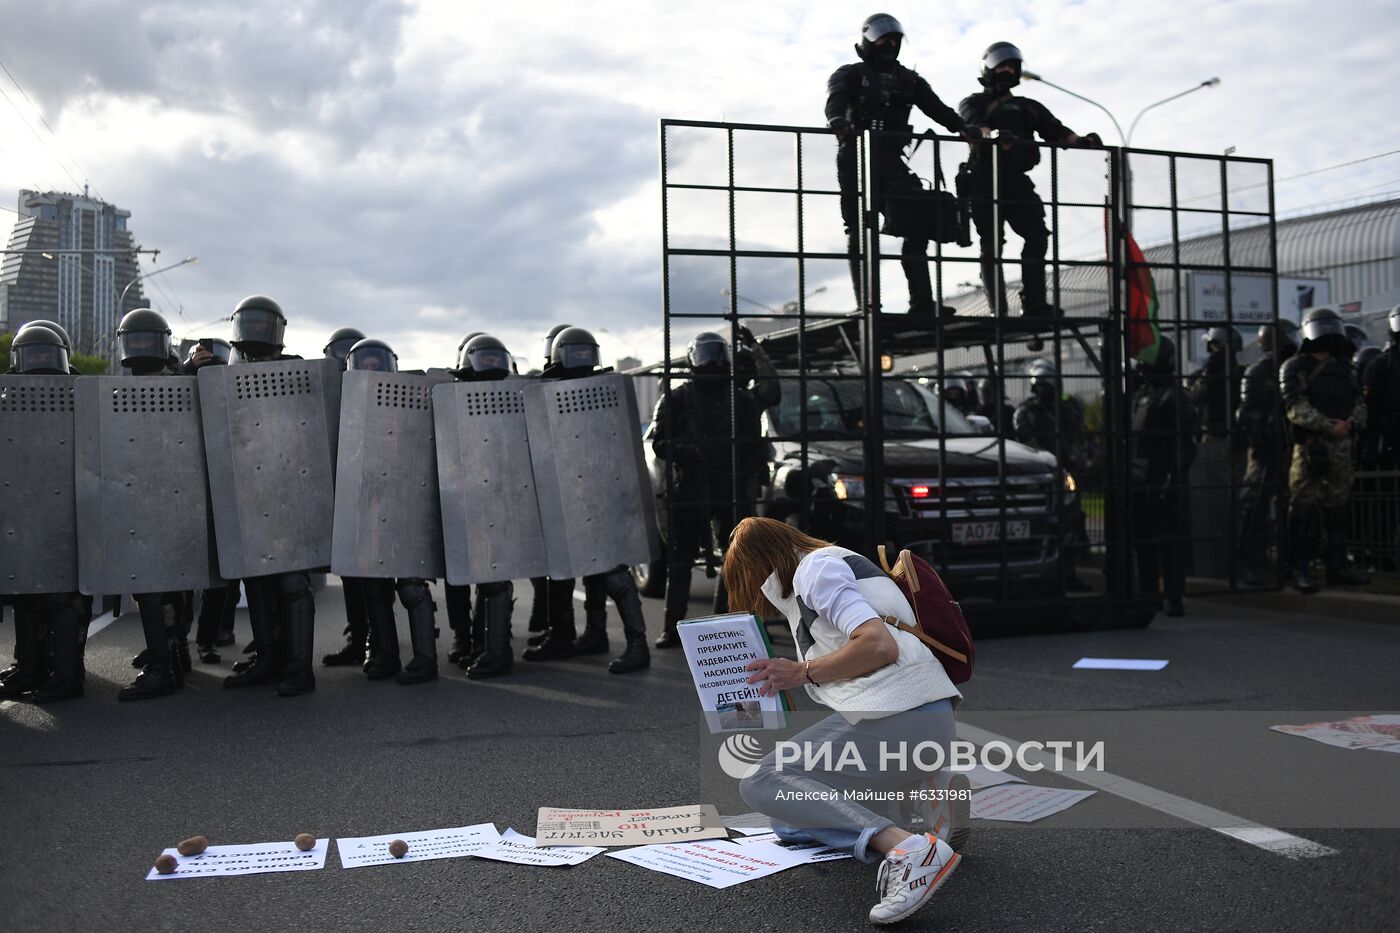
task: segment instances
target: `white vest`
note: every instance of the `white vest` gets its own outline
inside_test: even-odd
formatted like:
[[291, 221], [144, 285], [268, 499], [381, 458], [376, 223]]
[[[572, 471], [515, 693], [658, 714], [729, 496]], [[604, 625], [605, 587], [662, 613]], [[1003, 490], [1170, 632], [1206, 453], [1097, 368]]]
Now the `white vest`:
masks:
[[[888, 627], [900, 650], [896, 661], [864, 676], [841, 681], [806, 686], [810, 698], [843, 714], [849, 721], [886, 716], [951, 696], [955, 706], [962, 697], [931, 650], [914, 635]], [[850, 638], [822, 615], [817, 614], [797, 589], [786, 599], [781, 596], [782, 585], [774, 574], [761, 586], [765, 596], [787, 619], [797, 648], [799, 661], [819, 658], [846, 646]], [[903, 622], [917, 626], [913, 611], [897, 584], [868, 558], [844, 548], [832, 546], [813, 551], [802, 560], [810, 559], [812, 554], [833, 554], [843, 559], [852, 569], [858, 589], [880, 617], [892, 616]]]

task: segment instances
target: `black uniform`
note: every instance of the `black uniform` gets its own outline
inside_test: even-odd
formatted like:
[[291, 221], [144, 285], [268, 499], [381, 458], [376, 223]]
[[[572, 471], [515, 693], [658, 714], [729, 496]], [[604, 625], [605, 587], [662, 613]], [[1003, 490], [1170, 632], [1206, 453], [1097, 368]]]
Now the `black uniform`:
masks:
[[1208, 435], [1227, 436], [1229, 429], [1229, 413], [1239, 409], [1241, 394], [1241, 373], [1232, 349], [1217, 348], [1210, 351], [1204, 365], [1190, 376], [1190, 396], [1200, 415], [1202, 428]]
[[1186, 479], [1195, 456], [1195, 414], [1189, 399], [1173, 377], [1171, 355], [1159, 352], [1158, 365], [1136, 377], [1138, 384], [1133, 397], [1132, 426], [1132, 516], [1142, 592], [1157, 598], [1165, 597], [1168, 615], [1181, 615], [1185, 581], [1185, 544], [1182, 537], [1182, 518], [1186, 505]]
[[[915, 72], [895, 62], [862, 61], [839, 67], [828, 80], [825, 113], [828, 127], [912, 132], [908, 119], [914, 106], [935, 122], [955, 133], [964, 131], [964, 121], [934, 93], [926, 80]], [[860, 189], [856, 136], [853, 132], [838, 143], [837, 175], [841, 196], [841, 212], [846, 231], [853, 284], [858, 301], [864, 306], [860, 261], [861, 247]], [[878, 209], [887, 193], [899, 190], [921, 190], [922, 183], [906, 164], [902, 154], [903, 144], [898, 137], [876, 138], [872, 157], [881, 189], [869, 201]], [[908, 282], [911, 310], [935, 310], [926, 254], [928, 241], [906, 238], [901, 249], [902, 265]]]
[[[996, 206], [1000, 222], [994, 225], [993, 142], [975, 144], [969, 165], [972, 186], [971, 213], [980, 241], [982, 282], [990, 303], [994, 302], [998, 313], [1006, 314], [1004, 274], [997, 261], [1004, 238], [1000, 223], [1006, 223], [1024, 242], [1022, 254], [1022, 314], [1034, 316], [1053, 312], [1048, 305], [1044, 263], [1048, 247], [1044, 207], [1028, 174], [1040, 160], [1040, 150], [1033, 145], [1012, 145], [997, 152]], [[983, 126], [1019, 140], [1030, 142], [1037, 133], [1048, 142], [1060, 142], [1073, 134], [1041, 103], [1006, 92], [999, 95], [987, 90], [966, 97], [959, 105], [959, 113], [969, 128], [980, 130]]]
[[[1389, 347], [1368, 364], [1362, 375], [1362, 389], [1367, 405], [1368, 417], [1367, 430], [1363, 436], [1361, 459], [1363, 469], [1392, 471], [1400, 469], [1400, 334], [1393, 334]], [[1377, 538], [1385, 545], [1380, 552], [1381, 568], [1393, 570], [1400, 562], [1400, 484], [1393, 477], [1374, 481], [1376, 490], [1380, 495], [1381, 509], [1377, 519]]]
[[1244, 583], [1253, 586], [1264, 585], [1264, 565], [1269, 541], [1268, 530], [1269, 513], [1281, 483], [1287, 448], [1282, 419], [1282, 401], [1278, 385], [1279, 358], [1284, 362], [1297, 350], [1290, 344], [1285, 343], [1280, 353], [1268, 353], [1245, 370], [1236, 415], [1237, 427], [1248, 446], [1248, 457], [1240, 495], [1240, 523], [1239, 556], [1245, 567]]
[[[669, 465], [670, 477], [664, 493], [674, 496], [668, 526], [668, 572], [665, 613], [666, 641], [673, 637], [675, 624], [687, 614], [693, 564], [703, 544], [724, 547], [737, 520], [751, 514], [753, 508], [745, 496], [745, 478], [754, 474], [761, 447], [759, 417], [752, 395], [741, 389], [732, 394], [734, 425], [731, 436], [731, 378], [726, 375], [695, 378], [674, 388], [659, 400], [653, 418], [655, 427], [652, 444], [655, 456]], [[727, 598], [721, 576], [716, 587], [715, 612], [727, 611]], [[738, 478], [733, 474], [733, 452], [738, 454]]]

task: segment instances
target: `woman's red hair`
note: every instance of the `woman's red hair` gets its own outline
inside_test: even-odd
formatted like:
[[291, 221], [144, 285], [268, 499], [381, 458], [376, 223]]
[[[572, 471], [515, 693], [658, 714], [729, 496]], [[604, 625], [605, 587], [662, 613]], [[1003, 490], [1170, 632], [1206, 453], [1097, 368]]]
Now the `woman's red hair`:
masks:
[[782, 586], [781, 595], [788, 598], [793, 590], [793, 577], [798, 563], [807, 553], [828, 546], [832, 543], [811, 536], [786, 523], [769, 518], [752, 517], [741, 520], [731, 534], [723, 565], [724, 580], [731, 608], [737, 611], [747, 611], [764, 618], [771, 618], [780, 614], [763, 594], [762, 585], [775, 572]]

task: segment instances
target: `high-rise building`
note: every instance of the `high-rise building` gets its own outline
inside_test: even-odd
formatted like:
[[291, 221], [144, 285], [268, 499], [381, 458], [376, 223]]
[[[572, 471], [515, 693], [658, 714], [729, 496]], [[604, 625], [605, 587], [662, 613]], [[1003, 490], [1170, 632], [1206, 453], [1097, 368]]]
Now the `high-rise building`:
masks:
[[76, 352], [109, 358], [115, 354], [115, 331], [121, 316], [131, 309], [144, 306], [135, 242], [126, 224], [131, 213], [84, 194], [20, 190], [18, 201], [18, 215], [0, 271], [0, 332], [13, 331], [32, 319], [54, 320], [68, 330]]

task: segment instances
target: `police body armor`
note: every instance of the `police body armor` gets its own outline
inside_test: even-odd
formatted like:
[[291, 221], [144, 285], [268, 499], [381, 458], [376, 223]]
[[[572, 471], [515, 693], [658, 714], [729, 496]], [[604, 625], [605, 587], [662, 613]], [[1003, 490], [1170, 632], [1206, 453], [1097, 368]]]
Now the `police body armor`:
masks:
[[[1285, 407], [1291, 407], [1301, 399], [1305, 399], [1324, 416], [1336, 420], [1348, 420], [1351, 416], [1357, 392], [1349, 361], [1341, 359], [1333, 359], [1323, 363], [1311, 354], [1304, 352], [1296, 355], [1285, 363], [1281, 371], [1280, 382]], [[1324, 434], [1304, 429], [1295, 424], [1293, 428], [1296, 443], [1305, 443]]]

